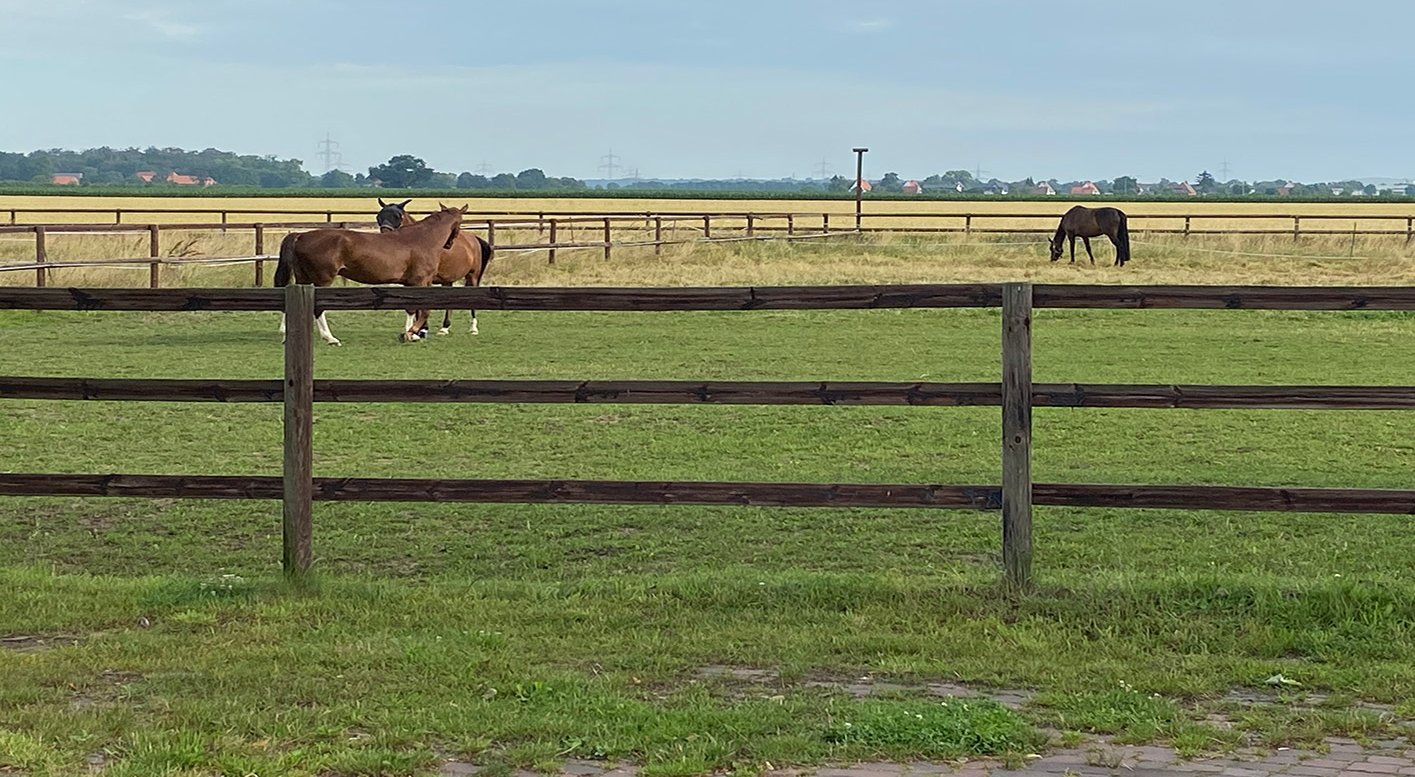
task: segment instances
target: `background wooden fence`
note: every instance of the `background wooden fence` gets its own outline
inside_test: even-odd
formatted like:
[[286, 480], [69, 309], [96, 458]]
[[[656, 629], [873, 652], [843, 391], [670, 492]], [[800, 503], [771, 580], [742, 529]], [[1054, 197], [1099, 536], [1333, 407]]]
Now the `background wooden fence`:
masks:
[[[0, 224], [0, 234], [33, 236], [34, 262], [0, 265], [0, 272], [34, 271], [36, 286], [46, 286], [50, 270], [74, 267], [117, 266], [148, 266], [148, 287], [160, 288], [162, 266], [254, 264], [254, 286], [265, 283], [265, 268], [283, 232], [332, 226], [356, 229], [376, 228], [367, 212], [325, 210], [237, 209], [69, 209], [37, 210], [9, 209], [10, 225]], [[913, 213], [897, 211], [866, 212], [857, 225], [854, 214], [819, 212], [691, 212], [687, 211], [579, 213], [525, 212], [505, 211], [470, 214], [464, 222], [467, 228], [485, 234], [489, 243], [500, 251], [544, 251], [553, 265], [560, 251], [598, 249], [609, 259], [614, 248], [649, 247], [660, 253], [664, 246], [698, 242], [780, 239], [796, 240], [866, 233], [919, 234], [984, 234], [1051, 235], [1057, 216], [1037, 213]], [[1295, 241], [1305, 236], [1396, 236], [1415, 241], [1415, 214], [1299, 214], [1187, 213], [1178, 211], [1130, 215], [1131, 231], [1142, 234], [1199, 235], [1291, 235]], [[148, 234], [147, 258], [57, 262], [49, 260], [47, 239], [57, 234]], [[163, 233], [210, 232], [250, 232], [252, 255], [239, 257], [176, 259], [162, 256]], [[112, 216], [112, 223], [21, 223], [20, 215]], [[132, 223], [136, 216], [170, 215], [219, 215], [220, 221], [181, 223]], [[312, 220], [247, 222], [230, 220], [232, 216], [277, 215], [316, 217]], [[498, 231], [536, 231], [536, 242], [520, 243], [497, 239]], [[1250, 222], [1273, 221], [1280, 227], [1222, 226], [1235, 221]], [[1350, 222], [1351, 228], [1310, 226]], [[1025, 219], [1028, 225], [995, 225]], [[1220, 226], [1195, 226], [1195, 222], [1214, 222]], [[688, 230], [694, 237], [681, 237]]]
[[[289, 321], [309, 320], [321, 310], [485, 309], [646, 311], [1002, 307], [1002, 379], [999, 383], [461, 380], [315, 380], [311, 326], [289, 326], [283, 380], [202, 380], [0, 377], [0, 399], [231, 402], [284, 402], [284, 468], [282, 477], [107, 474], [0, 474], [0, 496], [101, 496], [283, 500], [284, 570], [294, 578], [303, 577], [312, 562], [312, 501], [402, 501], [742, 505], [809, 507], [962, 508], [1001, 511], [1005, 578], [1016, 587], [1031, 584], [1032, 505], [1415, 514], [1415, 490], [1032, 483], [1030, 471], [1032, 407], [1223, 408], [1415, 410], [1415, 386], [1223, 386], [1034, 384], [1031, 379], [1031, 312], [1036, 308], [1184, 308], [1415, 311], [1415, 287], [1263, 287], [1034, 285], [994, 284], [729, 288], [427, 288], [381, 287], [189, 290], [0, 288], [0, 309], [135, 311], [285, 311]], [[451, 402], [999, 406], [1002, 414], [1000, 484], [965, 485], [814, 483], [312, 478], [312, 418], [314, 402]]]

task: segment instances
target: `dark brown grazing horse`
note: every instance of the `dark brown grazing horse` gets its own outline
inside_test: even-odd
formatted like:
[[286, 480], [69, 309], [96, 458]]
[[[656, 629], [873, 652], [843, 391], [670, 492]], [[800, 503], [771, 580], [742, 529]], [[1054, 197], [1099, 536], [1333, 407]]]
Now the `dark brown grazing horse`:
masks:
[[[441, 252], [437, 274], [432, 283], [451, 287], [457, 280], [463, 280], [466, 286], [479, 286], [486, 268], [493, 256], [493, 248], [480, 237], [464, 231], [459, 235], [450, 248]], [[385, 232], [399, 229], [415, 223], [416, 219], [405, 210], [411, 199], [398, 203], [386, 203], [380, 198], [378, 202], [381, 208], [376, 217], [376, 222], [380, 230]], [[447, 310], [439, 335], [448, 335], [451, 327], [451, 311]], [[479, 333], [476, 311], [472, 308], [470, 332], [474, 336]], [[427, 331], [425, 326], [420, 334], [426, 338]]]
[[[370, 233], [339, 229], [324, 229], [287, 235], [281, 244], [274, 285], [280, 287], [291, 282], [327, 287], [340, 275], [356, 282], [370, 284], [401, 284], [407, 286], [429, 286], [436, 276], [441, 253], [453, 245], [460, 233], [461, 221], [467, 207], [445, 208], [410, 227], [392, 232]], [[426, 322], [430, 311], [409, 312], [405, 330], [400, 339], [410, 343], [420, 339], [419, 332]], [[330, 331], [324, 313], [317, 317], [321, 337], [330, 345], [340, 344]]]
[[1089, 208], [1077, 204], [1065, 213], [1050, 244], [1050, 260], [1055, 263], [1062, 257], [1063, 241], [1069, 239], [1070, 243], [1071, 263], [1075, 263], [1075, 244], [1077, 236], [1081, 238], [1093, 266], [1095, 261], [1090, 242], [1090, 237], [1107, 236], [1116, 248], [1115, 265], [1122, 266], [1129, 261], [1131, 254], [1126, 214], [1114, 207]]

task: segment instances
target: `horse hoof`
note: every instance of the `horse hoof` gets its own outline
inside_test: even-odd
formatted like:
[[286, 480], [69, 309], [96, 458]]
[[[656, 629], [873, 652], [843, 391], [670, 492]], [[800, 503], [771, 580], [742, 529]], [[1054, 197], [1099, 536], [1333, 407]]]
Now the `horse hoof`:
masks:
[[438, 336], [446, 336], [450, 334], [450, 329], [445, 327], [439, 329], [437, 333]]

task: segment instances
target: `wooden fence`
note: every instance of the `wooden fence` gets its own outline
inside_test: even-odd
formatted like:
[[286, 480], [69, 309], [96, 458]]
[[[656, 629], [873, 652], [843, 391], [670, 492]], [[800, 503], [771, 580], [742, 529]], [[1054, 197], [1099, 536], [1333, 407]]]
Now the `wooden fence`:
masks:
[[[265, 264], [277, 257], [266, 251], [276, 243], [267, 234], [325, 227], [352, 229], [376, 229], [373, 221], [151, 224], [72, 224], [0, 225], [0, 236], [8, 234], [33, 235], [35, 261], [19, 264], [0, 265], [0, 272], [34, 271], [36, 287], [48, 286], [50, 273], [55, 269], [107, 267], [148, 267], [148, 288], [161, 288], [161, 267], [251, 264], [254, 268], [254, 286], [265, 285]], [[860, 234], [852, 229], [832, 229], [829, 214], [820, 214], [820, 231], [797, 227], [795, 214], [717, 214], [668, 215], [651, 213], [613, 216], [578, 216], [500, 219], [492, 218], [464, 219], [464, 228], [485, 232], [487, 241], [498, 251], [545, 251], [548, 263], [554, 264], [560, 251], [589, 249], [602, 250], [605, 260], [611, 259], [613, 248], [652, 247], [657, 255], [666, 246], [705, 242], [720, 243], [753, 240], [802, 240]], [[148, 257], [141, 259], [118, 259], [51, 261], [48, 255], [48, 237], [63, 234], [131, 234], [148, 235]], [[162, 256], [162, 233], [250, 231], [253, 255], [240, 257], [174, 258]], [[539, 243], [498, 242], [497, 232], [537, 230]], [[785, 225], [774, 229], [768, 222], [777, 218]], [[683, 239], [679, 233], [687, 228], [695, 236]], [[583, 239], [588, 232], [594, 239]]]
[[[34, 240], [34, 262], [0, 265], [0, 272], [34, 271], [36, 286], [45, 286], [54, 269], [107, 266], [148, 267], [148, 288], [160, 288], [163, 266], [252, 264], [254, 286], [265, 283], [265, 264], [276, 241], [266, 234], [324, 227], [374, 229], [368, 214], [333, 210], [227, 209], [71, 209], [29, 210], [12, 208], [9, 225], [0, 224], [0, 235], [29, 235]], [[821, 212], [614, 212], [597, 214], [505, 211], [470, 214], [464, 221], [466, 228], [483, 232], [492, 246], [499, 251], [545, 251], [549, 263], [554, 264], [560, 251], [594, 249], [610, 259], [614, 248], [651, 247], [660, 254], [665, 246], [689, 243], [779, 239], [797, 240], [867, 233], [920, 234], [988, 234], [1051, 235], [1056, 216], [1036, 213], [915, 213], [882, 211], [861, 214], [858, 224], [852, 214]], [[1304, 236], [1401, 236], [1408, 242], [1415, 240], [1415, 214], [1205, 214], [1166, 212], [1131, 215], [1132, 231], [1143, 234], [1200, 235], [1291, 235], [1295, 241]], [[54, 262], [48, 256], [48, 237], [66, 234], [147, 234], [147, 258]], [[251, 256], [208, 258], [164, 258], [161, 235], [174, 232], [250, 232], [253, 250]], [[113, 223], [17, 223], [21, 214], [113, 215]], [[186, 223], [130, 223], [134, 215], [219, 215], [220, 222]], [[1193, 226], [1198, 221], [1280, 221], [1284, 226], [1269, 228], [1217, 228]], [[323, 216], [322, 220], [233, 222], [229, 216], [262, 215]], [[498, 232], [536, 230], [537, 242], [523, 243], [497, 241]], [[1352, 222], [1351, 229], [1302, 227], [1303, 222]], [[1025, 226], [988, 226], [995, 221], [1029, 221]], [[688, 240], [679, 235], [686, 229], [694, 235]]]
[[[1222, 386], [1033, 384], [1031, 377], [1031, 315], [1035, 308], [1143, 309], [1148, 308], [1415, 311], [1415, 287], [1252, 287], [995, 284], [733, 288], [425, 288], [381, 287], [189, 290], [0, 288], [0, 309], [124, 311], [285, 311], [289, 321], [310, 320], [317, 311], [468, 308], [543, 311], [641, 311], [1001, 307], [1002, 380], [998, 383], [601, 381], [555, 380], [315, 380], [311, 326], [289, 326], [283, 380], [202, 380], [0, 377], [0, 399], [131, 401], [284, 402], [284, 468], [282, 477], [107, 474], [0, 474], [0, 495], [236, 499], [279, 499], [283, 502], [284, 569], [293, 579], [306, 575], [312, 559], [312, 501], [396, 501], [738, 505], [809, 507], [960, 508], [1001, 511], [1005, 576], [1012, 586], [1025, 587], [1032, 581], [1032, 505], [1415, 514], [1415, 490], [1032, 483], [1032, 407], [1415, 410], [1415, 386]], [[815, 483], [318, 478], [312, 476], [312, 415], [315, 402], [629, 403], [680, 404], [998, 406], [1002, 416], [1000, 484], [966, 485]]]

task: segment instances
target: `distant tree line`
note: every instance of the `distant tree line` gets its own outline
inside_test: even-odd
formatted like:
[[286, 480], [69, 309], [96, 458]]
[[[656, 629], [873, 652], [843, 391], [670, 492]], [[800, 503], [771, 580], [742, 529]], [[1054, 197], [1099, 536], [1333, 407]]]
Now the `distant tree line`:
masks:
[[[218, 186], [266, 188], [347, 188], [380, 186], [390, 188], [521, 190], [534, 191], [579, 190], [587, 188], [582, 181], [569, 177], [552, 178], [536, 167], [515, 174], [503, 173], [490, 177], [464, 172], [459, 174], [435, 171], [413, 155], [398, 155], [364, 173], [352, 174], [336, 169], [317, 177], [304, 169], [302, 160], [240, 154], [212, 149], [193, 151], [176, 148], [118, 149], [103, 147], [78, 151], [59, 149], [39, 150], [26, 153], [0, 152], [0, 182], [51, 183], [56, 175], [75, 175], [79, 186], [174, 186], [166, 181], [170, 173], [201, 179], [211, 178]], [[152, 173], [151, 182], [141, 179], [138, 173]]]
[[[217, 186], [266, 189], [309, 188], [342, 189], [372, 187], [396, 189], [483, 190], [491, 192], [540, 191], [583, 192], [589, 188], [585, 182], [571, 177], [551, 177], [538, 168], [488, 175], [437, 171], [416, 155], [400, 154], [359, 174], [335, 169], [317, 177], [304, 169], [302, 160], [239, 154], [210, 148], [196, 152], [177, 148], [118, 149], [103, 147], [79, 151], [52, 149], [20, 153], [0, 152], [0, 182], [49, 185], [57, 174], [74, 175], [79, 186], [133, 186], [176, 187], [166, 179], [170, 173], [202, 180], [210, 177]], [[980, 179], [967, 170], [952, 170], [908, 181], [895, 171], [869, 182], [871, 193], [879, 195], [920, 194], [924, 196], [978, 195], [1024, 197], [1050, 194], [1091, 193], [1124, 197], [1245, 196], [1283, 196], [1319, 198], [1389, 194], [1415, 196], [1415, 185], [1378, 186], [1354, 180], [1304, 184], [1285, 180], [1219, 181], [1206, 169], [1187, 181], [1141, 181], [1133, 176], [1087, 181]], [[827, 180], [750, 180], [746, 179], [665, 181], [637, 180], [603, 182], [605, 190], [789, 194], [845, 196], [854, 189], [854, 180], [837, 175]], [[150, 183], [139, 178], [138, 173], [153, 173]]]

